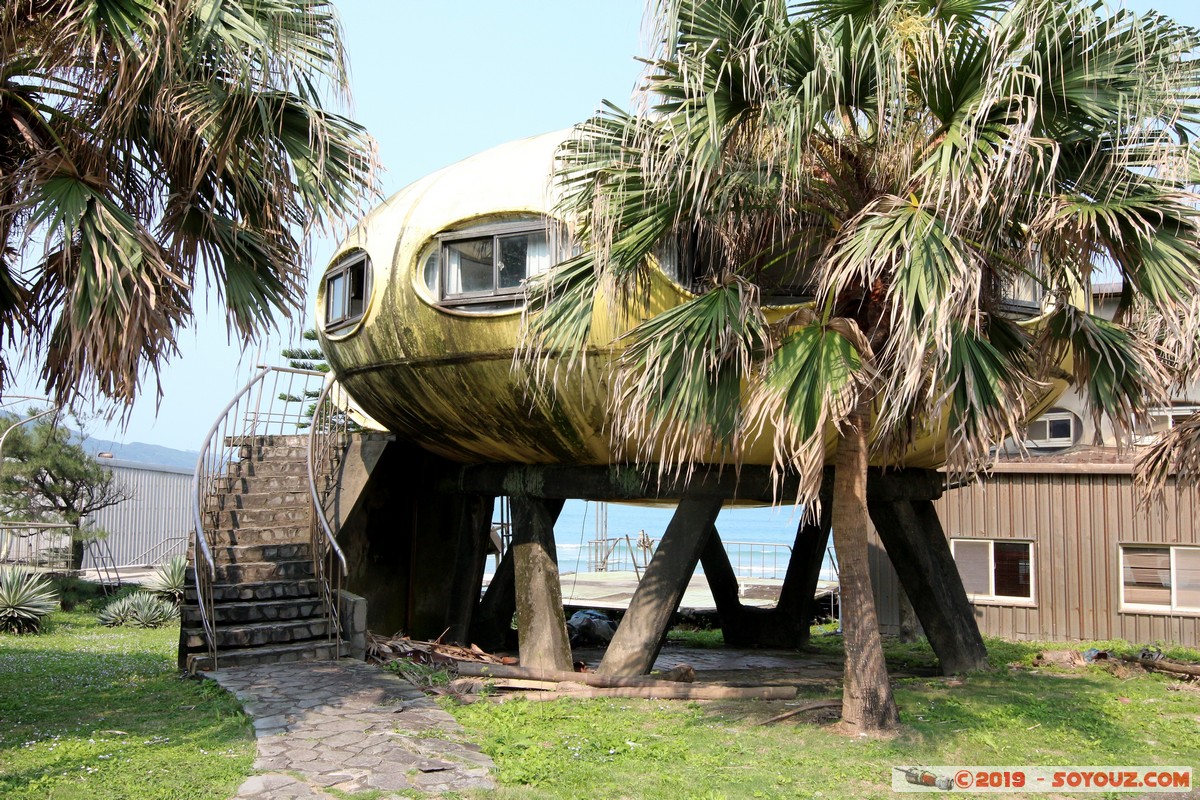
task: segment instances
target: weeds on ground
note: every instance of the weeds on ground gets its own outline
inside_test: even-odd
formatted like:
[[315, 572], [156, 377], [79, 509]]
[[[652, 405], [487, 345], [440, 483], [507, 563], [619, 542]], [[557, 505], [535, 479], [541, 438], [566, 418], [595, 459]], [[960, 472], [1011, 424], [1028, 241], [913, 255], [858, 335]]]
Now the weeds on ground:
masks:
[[215, 684], [179, 678], [175, 663], [178, 627], [151, 630], [101, 627], [91, 614], [53, 613], [49, 632], [35, 637], [0, 636], [0, 798], [19, 800], [226, 800], [250, 771], [255, 751], [248, 724], [237, 702]]

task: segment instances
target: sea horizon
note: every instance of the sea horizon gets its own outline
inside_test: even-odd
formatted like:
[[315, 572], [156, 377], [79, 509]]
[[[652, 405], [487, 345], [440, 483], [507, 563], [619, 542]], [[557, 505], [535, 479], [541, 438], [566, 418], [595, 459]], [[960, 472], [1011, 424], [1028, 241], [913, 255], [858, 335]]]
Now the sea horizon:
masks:
[[[636, 545], [643, 537], [655, 541], [661, 538], [674, 513], [674, 505], [607, 503], [572, 499], [566, 501], [554, 529], [560, 574], [595, 571], [605, 545], [593, 544], [601, 540], [621, 540], [609, 566], [610, 570], [632, 568], [628, 558], [620, 559], [631, 550], [642, 552]], [[716, 521], [716, 528], [739, 575], [743, 577], [782, 577], [803, 513], [803, 507], [789, 504], [781, 506], [733, 506], [723, 508]], [[836, 580], [831, 541], [822, 565], [821, 579]]]

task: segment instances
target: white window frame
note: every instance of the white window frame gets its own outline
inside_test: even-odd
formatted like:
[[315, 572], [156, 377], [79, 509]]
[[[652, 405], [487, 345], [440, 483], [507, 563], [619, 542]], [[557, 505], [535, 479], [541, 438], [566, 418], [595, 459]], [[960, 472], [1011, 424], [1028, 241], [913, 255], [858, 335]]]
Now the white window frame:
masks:
[[[1119, 544], [1119, 572], [1118, 576], [1119, 586], [1120, 608], [1121, 612], [1172, 614], [1200, 614], [1200, 606], [1181, 606], [1178, 601], [1177, 557], [1178, 551], [1185, 550], [1200, 551], [1200, 545], [1161, 545], [1154, 543], [1127, 542]], [[1125, 599], [1125, 584], [1124, 577], [1126, 548], [1143, 549], [1164, 549], [1169, 551], [1170, 589], [1170, 604], [1127, 603]]]
[[[1027, 435], [1025, 446], [1035, 448], [1059, 448], [1073, 446], [1077, 440], [1080, 432], [1081, 420], [1073, 412], [1066, 410], [1052, 410], [1042, 415], [1030, 423], [1030, 427], [1040, 422], [1045, 422], [1047, 427], [1047, 437], [1038, 439]], [[1050, 422], [1068, 420], [1071, 424], [1071, 432], [1069, 437], [1049, 437]]]
[[[323, 329], [329, 333], [338, 333], [357, 324], [365, 317], [370, 303], [372, 288], [372, 269], [370, 256], [363, 250], [354, 250], [338, 259], [326, 272], [322, 278], [324, 312], [322, 318]], [[331, 304], [332, 298], [331, 285], [333, 281], [342, 278], [347, 279], [347, 290], [352, 284], [351, 273], [361, 268], [363, 285], [362, 308], [357, 314], [350, 314], [349, 307], [351, 296], [349, 291], [345, 292], [342, 308], [335, 310]]]
[[[968, 599], [974, 603], [993, 605], [1004, 605], [1037, 607], [1036, 549], [1034, 540], [1024, 539], [955, 537], [950, 539], [952, 555], [955, 559], [957, 570], [956, 546], [958, 542], [966, 542], [975, 543], [984, 542], [988, 543], [988, 566], [989, 594], [979, 594], [967, 592]], [[996, 543], [1005, 544], [1025, 544], [1028, 548], [1029, 557], [1030, 597], [1024, 597], [995, 594], [995, 547]]]

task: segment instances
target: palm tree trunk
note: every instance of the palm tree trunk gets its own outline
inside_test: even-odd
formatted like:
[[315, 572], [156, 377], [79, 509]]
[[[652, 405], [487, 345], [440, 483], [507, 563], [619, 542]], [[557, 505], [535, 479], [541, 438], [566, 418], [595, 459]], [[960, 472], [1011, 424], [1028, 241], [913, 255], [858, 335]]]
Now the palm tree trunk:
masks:
[[834, 543], [839, 565], [845, 658], [842, 716], [844, 724], [859, 732], [886, 730], [898, 725], [898, 713], [886, 670], [869, 572], [867, 538], [871, 529], [867, 506], [868, 435], [870, 415], [869, 403], [862, 402], [848, 418], [836, 453], [832, 508], [832, 524]]

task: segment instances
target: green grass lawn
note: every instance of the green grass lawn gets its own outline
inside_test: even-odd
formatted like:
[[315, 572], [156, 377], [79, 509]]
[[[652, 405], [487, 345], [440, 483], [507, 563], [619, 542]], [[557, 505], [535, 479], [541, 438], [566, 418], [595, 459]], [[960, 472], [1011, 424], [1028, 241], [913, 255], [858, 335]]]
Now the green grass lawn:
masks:
[[91, 613], [57, 613], [51, 616], [49, 631], [36, 635], [0, 635], [0, 797], [9, 800], [226, 800], [250, 771], [254, 756], [252, 732], [236, 701], [213, 683], [181, 679], [175, 667], [178, 626], [154, 630], [100, 627]]
[[[895, 682], [904, 729], [893, 739], [851, 739], [816, 721], [792, 719], [764, 727], [754, 724], [789, 709], [785, 702], [692, 703], [611, 699], [448, 706], [472, 738], [497, 760], [501, 789], [475, 796], [508, 800], [518, 798], [837, 798], [890, 797], [891, 767], [923, 765], [1155, 765], [1200, 767], [1200, 689], [1156, 674], [1115, 675], [1097, 666], [1071, 672], [1030, 668], [1039, 646], [991, 641], [988, 647], [996, 670], [953, 681], [925, 676]], [[6, 800], [227, 799], [252, 768], [254, 746], [249, 727], [236, 702], [212, 683], [180, 679], [175, 669], [176, 628], [150, 631], [100, 628], [90, 613], [57, 613], [47, 634], [0, 637], [0, 797]], [[926, 644], [902, 645], [893, 641], [886, 646], [892, 667], [930, 667], [935, 662]], [[672, 636], [698, 646], [715, 646], [720, 635], [704, 632]], [[814, 648], [831, 656], [840, 653], [839, 638], [815, 637]], [[829, 684], [806, 689], [804, 699], [837, 693]], [[1172, 656], [1196, 660], [1200, 654], [1175, 649]], [[1129, 653], [1125, 643], [1099, 643]]]
[[[789, 720], [761, 728], [754, 724], [789, 709], [784, 702], [683, 703], [623, 700], [563, 700], [547, 703], [520, 701], [447, 707], [498, 764], [502, 798], [694, 798], [891, 797], [891, 767], [922, 765], [1163, 765], [1200, 767], [1200, 690], [1155, 674], [1122, 678], [1096, 666], [1070, 673], [1028, 668], [1039, 646], [992, 641], [988, 646], [999, 669], [950, 682], [940, 678], [903, 679], [895, 684], [904, 729], [893, 739], [850, 739], [825, 725]], [[889, 661], [909, 665], [934, 662], [927, 646], [892, 643], [888, 645]], [[839, 647], [836, 637], [820, 642], [821, 650]]]

